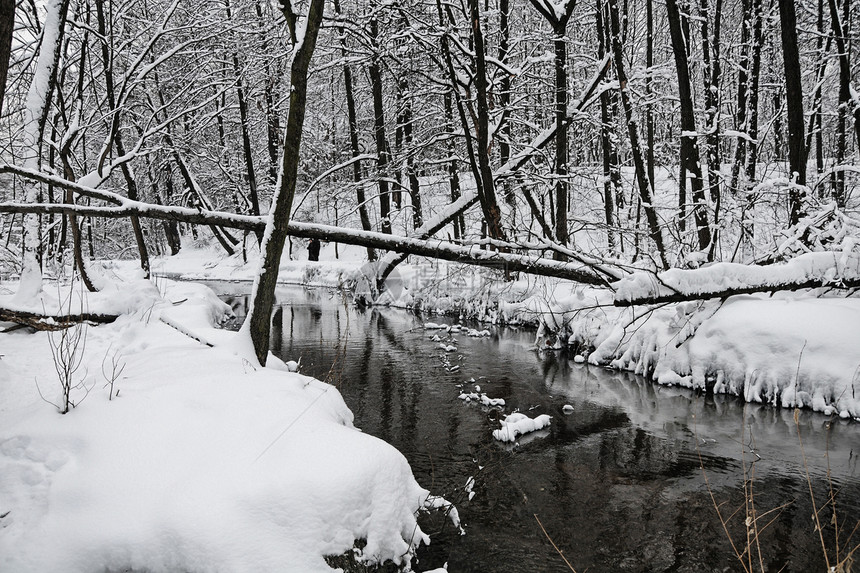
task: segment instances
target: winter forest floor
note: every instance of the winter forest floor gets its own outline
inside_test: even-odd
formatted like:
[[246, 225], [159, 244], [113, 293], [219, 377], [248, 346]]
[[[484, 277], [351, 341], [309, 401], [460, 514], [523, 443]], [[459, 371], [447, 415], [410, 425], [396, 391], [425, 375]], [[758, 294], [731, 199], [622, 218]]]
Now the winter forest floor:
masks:
[[[367, 543], [359, 555], [372, 562], [408, 563], [417, 544], [428, 541], [415, 520], [419, 510], [452, 508], [416, 483], [406, 459], [393, 447], [353, 428], [351, 413], [334, 387], [297, 373], [274, 356], [266, 368], [253, 368], [253, 353], [242, 336], [217, 328], [230, 309], [196, 280], [252, 280], [254, 265], [204, 249], [186, 248], [180, 255], [154, 261], [155, 281], [137, 280], [133, 262], [103, 262], [98, 273], [102, 292], [87, 297], [71, 285], [47, 287], [37, 305], [19, 309], [58, 315], [73, 309], [121, 316], [111, 324], [34, 333], [22, 328], [0, 336], [0, 570], [17, 572], [117, 570], [188, 571], [329, 571], [323, 556], [347, 553], [357, 539]], [[536, 346], [549, 352], [568, 345], [591, 364], [634, 371], [659, 383], [729, 394], [777, 408], [801, 407], [848, 420], [860, 418], [860, 298], [830, 298], [822, 291], [732, 297], [727, 300], [662, 304], [646, 310], [614, 307], [608, 292], [559, 280], [527, 277], [505, 283], [495, 271], [415, 260], [399, 268], [378, 303], [498, 323], [534, 325]], [[364, 290], [361, 253], [341, 246], [338, 261], [332, 244], [326, 244], [319, 263], [308, 263], [301, 244], [292, 251], [297, 261], [283, 261], [279, 277], [286, 283]], [[15, 282], [0, 283], [0, 305], [14, 309]], [[70, 414], [58, 416], [68, 400]], [[524, 420], [509, 418], [510, 429]], [[540, 419], [525, 422], [540, 428]]]

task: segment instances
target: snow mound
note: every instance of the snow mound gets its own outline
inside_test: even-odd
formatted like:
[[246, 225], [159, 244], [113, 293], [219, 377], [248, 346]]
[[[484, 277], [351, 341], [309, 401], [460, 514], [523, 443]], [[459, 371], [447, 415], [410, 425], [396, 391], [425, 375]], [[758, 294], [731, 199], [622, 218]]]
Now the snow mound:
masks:
[[590, 363], [607, 365], [649, 376], [660, 383], [735, 395], [750, 401], [785, 407], [805, 407], [828, 414], [837, 413], [844, 417], [860, 417], [860, 356], [857, 351], [860, 340], [860, 300], [789, 295], [771, 296], [733, 296], [724, 302], [716, 301], [683, 303], [632, 315], [627, 308], [628, 327], [608, 326], [593, 340], [597, 348], [587, 357]]
[[[353, 428], [352, 415], [335, 387], [311, 378], [273, 368], [256, 368], [231, 350], [225, 338], [240, 336], [211, 328], [224, 309], [202, 287], [167, 284], [164, 299], [181, 304], [162, 303], [150, 313], [126, 314], [111, 325], [89, 328], [80, 384], [90, 393], [65, 417], [40, 399], [34, 380], [21, 376], [49, 352], [46, 333], [17, 332], [3, 335], [3, 367], [0, 371], [0, 516], [0, 570], [25, 573], [46, 571], [83, 572], [106, 570], [331, 572], [323, 557], [351, 551], [357, 539], [367, 542], [359, 558], [369, 562], [408, 562], [418, 544], [429, 540], [416, 524], [416, 512], [435, 503], [415, 481], [406, 459], [390, 445]], [[125, 366], [110, 400], [102, 367], [106, 355]], [[217, 345], [211, 349], [156, 319], [160, 312]], [[52, 363], [37, 365], [34, 372], [44, 393], [57, 385]]]
[[513, 442], [521, 435], [542, 429], [550, 425], [551, 421], [551, 417], [546, 414], [539, 415], [533, 419], [522, 413], [514, 413], [507, 416], [500, 422], [502, 426], [500, 429], [494, 430], [492, 434], [495, 439], [504, 442]]

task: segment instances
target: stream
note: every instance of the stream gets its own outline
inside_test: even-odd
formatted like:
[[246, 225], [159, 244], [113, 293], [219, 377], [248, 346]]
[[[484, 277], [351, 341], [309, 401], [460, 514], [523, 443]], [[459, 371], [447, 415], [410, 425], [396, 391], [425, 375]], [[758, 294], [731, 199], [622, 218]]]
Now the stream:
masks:
[[[735, 549], [743, 554], [748, 546], [745, 519], [759, 528], [758, 543], [751, 537], [753, 571], [825, 572], [824, 550], [812, 518], [811, 486], [821, 522], [828, 525], [835, 514], [825, 503], [832, 488], [835, 494], [840, 546], [860, 544], [860, 530], [845, 542], [860, 518], [860, 425], [805, 411], [796, 418], [791, 410], [747, 404], [733, 397], [701, 395], [685, 389], [659, 386], [632, 374], [577, 363], [564, 352], [537, 353], [533, 348], [534, 330], [466, 323], [491, 335], [478, 338], [455, 334], [456, 351], [447, 352], [429, 337], [447, 333], [423, 329], [424, 322], [455, 324], [454, 317], [423, 317], [401, 310], [383, 308], [359, 309], [336, 290], [280, 287], [272, 334], [272, 351], [283, 360], [300, 360], [301, 372], [335, 384], [354, 413], [356, 427], [397, 447], [408, 460], [420, 485], [456, 504], [466, 532], [461, 537], [441, 515], [422, 517], [422, 528], [431, 535], [431, 545], [420, 549], [414, 567], [417, 572], [447, 565], [450, 572], [570, 572], [564, 558], [579, 572], [715, 572], [743, 570], [725, 530], [731, 533]], [[515, 446], [494, 440], [491, 434], [503, 416], [517, 410], [531, 416], [551, 414], [550, 427], [520, 438]], [[242, 318], [247, 307], [248, 283], [208, 283]], [[473, 391], [476, 385], [491, 398], [504, 398], [504, 411], [459, 399], [460, 390]], [[824, 540], [831, 566], [838, 555], [832, 526], [826, 526]], [[474, 477], [471, 501], [465, 484]]]

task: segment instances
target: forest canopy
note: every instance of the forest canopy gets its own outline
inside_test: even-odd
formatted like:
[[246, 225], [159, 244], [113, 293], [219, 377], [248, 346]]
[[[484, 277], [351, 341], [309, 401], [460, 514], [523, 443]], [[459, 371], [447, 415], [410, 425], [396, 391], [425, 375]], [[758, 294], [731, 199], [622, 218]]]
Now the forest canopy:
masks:
[[[431, 238], [516, 256], [587, 266], [592, 282], [615, 280], [632, 268], [656, 271], [717, 261], [750, 264], [773, 263], [808, 251], [855, 250], [860, 102], [855, 88], [857, 7], [847, 0], [809, 2], [601, 0], [355, 2], [339, 0], [323, 3], [318, 39], [307, 49], [311, 4], [252, 0], [114, 2], [110, 0], [51, 0], [41, 3], [2, 0], [0, 143], [0, 264], [7, 275], [75, 262], [84, 276], [87, 259], [138, 256], [147, 274], [149, 254], [176, 254], [186, 239], [217, 243], [229, 254], [256, 250], [278, 190], [287, 182], [293, 190], [281, 222], [328, 225], [367, 232], [367, 258], [373, 260], [392, 244], [374, 234]], [[306, 51], [306, 96], [296, 101], [297, 56]], [[290, 112], [300, 112], [301, 120], [289, 134]]]

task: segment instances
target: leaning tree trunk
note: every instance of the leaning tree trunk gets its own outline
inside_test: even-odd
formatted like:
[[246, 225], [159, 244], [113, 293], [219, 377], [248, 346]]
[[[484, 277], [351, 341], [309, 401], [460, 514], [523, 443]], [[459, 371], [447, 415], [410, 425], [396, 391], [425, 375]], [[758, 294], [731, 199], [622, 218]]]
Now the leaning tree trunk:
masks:
[[[303, 36], [296, 39], [290, 71], [290, 94], [283, 156], [278, 184], [273, 200], [261, 247], [261, 263], [253, 288], [251, 308], [242, 329], [249, 333], [256, 356], [261, 365], [265, 365], [269, 349], [272, 310], [280, 260], [288, 233], [288, 227], [296, 185], [300, 152], [300, 148], [307, 96], [307, 75], [323, 16], [325, 0], [311, 0]], [[289, 3], [285, 3], [281, 5], [288, 22], [296, 22]]]
[[615, 0], [608, 0], [608, 8], [615, 68], [619, 84], [619, 91], [628, 129], [631, 153], [633, 157], [642, 206], [644, 210], [649, 230], [649, 234], [656, 247], [662, 268], [667, 268], [668, 264], [662, 235], [652, 197], [653, 187], [648, 175], [643, 159], [640, 145], [637, 124], [633, 114], [633, 108], [628, 89], [626, 72], [624, 66], [624, 59], [617, 5]]

